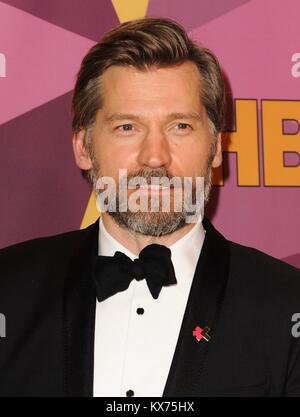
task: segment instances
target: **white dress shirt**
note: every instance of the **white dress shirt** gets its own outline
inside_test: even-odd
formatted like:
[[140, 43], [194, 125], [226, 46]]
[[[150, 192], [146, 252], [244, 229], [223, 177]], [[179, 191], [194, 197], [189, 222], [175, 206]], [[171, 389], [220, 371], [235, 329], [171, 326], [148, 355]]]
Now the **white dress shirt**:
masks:
[[[139, 397], [157, 396], [161, 398], [166, 383], [178, 338], [196, 265], [201, 251], [205, 235], [205, 230], [199, 220], [189, 232], [169, 247], [177, 281], [174, 285], [163, 287], [157, 299], [152, 298], [145, 279], [138, 281], [133, 278], [127, 290], [118, 293], [101, 302], [97, 301], [96, 310], [94, 362], [94, 397], [120, 397], [133, 395]], [[99, 255], [113, 256], [116, 251], [121, 251], [133, 260], [137, 257], [111, 236], [105, 228], [101, 216], [99, 222]]]

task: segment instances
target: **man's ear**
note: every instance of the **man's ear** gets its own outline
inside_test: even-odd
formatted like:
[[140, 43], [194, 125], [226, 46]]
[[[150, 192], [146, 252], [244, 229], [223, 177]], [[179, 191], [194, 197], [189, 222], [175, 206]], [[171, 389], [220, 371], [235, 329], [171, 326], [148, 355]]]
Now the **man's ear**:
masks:
[[222, 134], [219, 132], [217, 136], [216, 143], [216, 152], [214, 157], [212, 161], [212, 167], [215, 168], [219, 167], [222, 163], [222, 143], [221, 145], [222, 138]]
[[85, 146], [85, 142], [84, 140], [86, 132], [86, 131], [87, 130], [83, 129], [78, 132], [74, 134], [73, 135], [72, 139], [73, 149], [74, 154], [76, 163], [79, 168], [85, 170], [92, 168], [92, 162]]

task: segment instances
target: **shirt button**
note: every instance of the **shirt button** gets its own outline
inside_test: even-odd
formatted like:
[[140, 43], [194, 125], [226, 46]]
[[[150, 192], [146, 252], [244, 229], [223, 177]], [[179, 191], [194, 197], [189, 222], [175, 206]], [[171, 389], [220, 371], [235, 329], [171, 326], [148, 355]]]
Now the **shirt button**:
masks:
[[133, 390], [129, 390], [126, 392], [126, 396], [129, 397], [135, 396], [134, 395], [134, 391]]
[[138, 312], [136, 313], [140, 315], [144, 314], [144, 309], [142, 308], [137, 308], [136, 312]]

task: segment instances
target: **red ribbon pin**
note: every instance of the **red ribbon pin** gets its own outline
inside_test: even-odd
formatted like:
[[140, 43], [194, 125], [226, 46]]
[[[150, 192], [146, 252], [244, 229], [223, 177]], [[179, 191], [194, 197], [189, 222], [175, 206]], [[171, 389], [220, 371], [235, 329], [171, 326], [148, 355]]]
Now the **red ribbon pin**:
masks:
[[199, 342], [202, 338], [203, 339], [207, 342], [209, 342], [211, 338], [211, 337], [208, 333], [210, 330], [211, 329], [207, 326], [202, 329], [201, 327], [197, 326], [196, 327], [193, 331], [193, 335]]

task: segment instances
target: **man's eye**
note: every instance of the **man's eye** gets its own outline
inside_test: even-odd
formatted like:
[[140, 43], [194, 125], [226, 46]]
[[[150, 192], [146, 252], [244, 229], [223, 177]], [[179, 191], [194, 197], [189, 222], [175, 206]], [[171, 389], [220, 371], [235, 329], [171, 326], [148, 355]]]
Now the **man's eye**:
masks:
[[124, 124], [119, 126], [118, 127], [117, 125], [116, 130], [125, 131], [123, 132], [127, 131], [131, 131], [133, 126], [131, 125], [133, 124]]
[[185, 128], [190, 127], [192, 127], [188, 124], [184, 123], [177, 123], [179, 124], [175, 125], [180, 127], [179, 130], [188, 130]]

